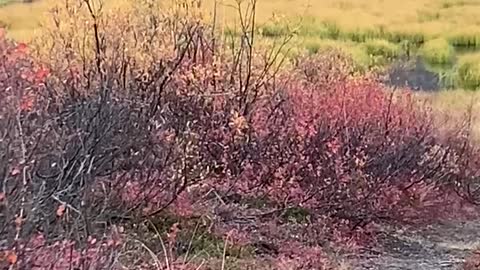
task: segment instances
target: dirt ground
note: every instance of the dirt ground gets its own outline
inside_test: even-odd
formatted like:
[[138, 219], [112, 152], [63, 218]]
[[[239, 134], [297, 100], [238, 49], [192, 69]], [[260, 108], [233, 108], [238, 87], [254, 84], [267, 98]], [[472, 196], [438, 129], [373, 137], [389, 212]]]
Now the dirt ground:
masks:
[[354, 256], [351, 260], [352, 269], [367, 270], [428, 270], [451, 269], [458, 269], [463, 262], [465, 257], [480, 245], [480, 220], [470, 221], [459, 221], [452, 220], [415, 229], [406, 227], [401, 228], [389, 227], [385, 227], [380, 234], [379, 247], [372, 249], [365, 250], [359, 255]]

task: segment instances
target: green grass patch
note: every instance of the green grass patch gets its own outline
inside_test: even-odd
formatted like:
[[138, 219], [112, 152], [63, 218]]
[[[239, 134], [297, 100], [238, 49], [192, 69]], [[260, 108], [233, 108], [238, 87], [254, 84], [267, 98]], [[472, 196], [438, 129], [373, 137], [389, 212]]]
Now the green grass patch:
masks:
[[354, 68], [358, 71], [364, 71], [373, 66], [373, 58], [369, 55], [367, 53], [365, 49], [361, 44], [349, 41], [315, 38], [305, 38], [295, 42], [298, 48], [303, 48], [307, 54], [311, 54], [324, 53], [328, 51], [335, 50], [339, 51], [349, 57], [353, 60], [355, 66]]
[[[163, 215], [156, 218], [150, 222], [146, 223], [147, 227], [151, 233], [155, 234], [158, 232], [164, 238], [166, 238], [172, 227], [177, 226], [178, 230], [175, 242], [174, 252], [175, 252], [177, 256], [184, 256], [187, 252], [190, 256], [194, 256], [202, 258], [222, 258], [225, 245], [225, 238], [219, 236], [212, 233], [210, 229], [211, 225], [210, 221], [201, 217], [189, 218], [185, 218], [177, 217], [168, 213], [164, 213]], [[252, 256], [254, 248], [248, 245], [246, 246], [232, 246], [230, 242], [227, 251], [227, 256], [239, 258], [248, 258]]]
[[304, 208], [298, 207], [291, 207], [293, 208], [289, 208], [284, 211], [283, 212], [281, 216], [286, 222], [299, 223], [307, 223], [311, 221], [311, 215], [310, 211]]
[[316, 54], [327, 48], [327, 47], [326, 43], [321, 40], [317, 39], [309, 39], [304, 42], [303, 45], [306, 50], [308, 54]]
[[408, 31], [406, 30], [388, 30], [390, 31], [386, 31], [381, 34], [381, 38], [382, 38], [391, 42], [398, 43], [402, 42], [403, 41], [409, 41], [410, 43], [418, 45], [424, 43], [426, 39], [426, 34], [418, 31], [412, 30]]
[[359, 28], [352, 31], [347, 31], [342, 33], [342, 37], [345, 39], [357, 42], [365, 42], [369, 40], [380, 38], [384, 35], [383, 28], [379, 27], [380, 28], [371, 28], [361, 29]]
[[367, 54], [371, 55], [372, 56], [381, 56], [387, 59], [393, 59], [399, 57], [402, 53], [401, 47], [398, 45], [383, 39], [373, 39], [365, 42], [364, 44]]
[[259, 28], [260, 34], [265, 37], [273, 38], [285, 36], [291, 32], [286, 24], [280, 23], [267, 23]]
[[477, 54], [472, 54], [466, 55], [461, 58], [458, 63], [457, 70], [457, 80], [460, 88], [472, 90], [478, 90], [480, 87], [480, 53], [475, 53]]
[[0, 0], [0, 7], [8, 4], [14, 2], [13, 0]]
[[438, 38], [439, 39], [430, 40], [425, 43], [421, 48], [419, 52], [425, 61], [431, 64], [449, 64], [453, 63], [455, 56], [455, 50], [453, 46], [449, 44], [449, 43], [446, 39]]
[[434, 64], [426, 62], [425, 63], [426, 69], [431, 72], [437, 73], [440, 84], [443, 89], [455, 89], [458, 87], [457, 74], [456, 70], [455, 69], [452, 65], [453, 64]]
[[453, 31], [447, 36], [448, 40], [453, 46], [460, 47], [476, 48], [480, 47], [480, 30], [475, 27], [469, 26], [467, 26], [455, 31]]

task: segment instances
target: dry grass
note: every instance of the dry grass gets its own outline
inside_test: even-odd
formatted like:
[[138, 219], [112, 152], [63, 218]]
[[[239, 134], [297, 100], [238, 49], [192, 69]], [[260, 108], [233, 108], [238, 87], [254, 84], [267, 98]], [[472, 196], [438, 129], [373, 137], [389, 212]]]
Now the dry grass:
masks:
[[8, 34], [15, 39], [25, 41], [30, 40], [32, 36], [36, 34], [41, 19], [44, 18], [47, 10], [50, 5], [50, 1], [39, 1], [32, 3], [17, 3], [9, 4], [0, 8], [0, 24], [6, 25], [9, 30]]
[[417, 95], [421, 101], [425, 101], [431, 104], [436, 116], [437, 126], [438, 126], [446, 131], [454, 130], [459, 125], [463, 124], [462, 122], [466, 115], [471, 115], [471, 135], [473, 141], [479, 143], [480, 141], [480, 92], [458, 89], [456, 90], [446, 90], [433, 93], [417, 93]]
[[[50, 0], [37, 0], [31, 3], [16, 2], [0, 7], [0, 27], [5, 25], [8, 29], [8, 35], [13, 39], [25, 42], [31, 41], [36, 36], [41, 34], [41, 24], [50, 17], [49, 12], [54, 5], [53, 3], [57, 3], [60, 1]], [[107, 0], [106, 2], [107, 8], [116, 7], [121, 7], [127, 4], [129, 0]]]

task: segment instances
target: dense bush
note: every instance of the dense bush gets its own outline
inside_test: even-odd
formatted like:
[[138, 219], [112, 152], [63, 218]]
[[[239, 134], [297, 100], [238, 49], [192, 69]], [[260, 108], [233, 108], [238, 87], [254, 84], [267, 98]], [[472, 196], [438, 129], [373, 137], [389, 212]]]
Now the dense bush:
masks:
[[[280, 209], [300, 207], [312, 212], [316, 219], [328, 218], [346, 222], [352, 230], [379, 219], [403, 218], [411, 205], [431, 199], [421, 191], [434, 190], [436, 195], [450, 187], [474, 201], [478, 192], [471, 188], [478, 176], [478, 160], [475, 150], [464, 137], [437, 135], [429, 109], [417, 103], [407, 91], [392, 92], [370, 77], [355, 77], [351, 60], [338, 53], [323, 54], [299, 60], [298, 65], [282, 69], [278, 65], [283, 44], [266, 52], [257, 51], [253, 44], [255, 27], [252, 21], [243, 25], [239, 40], [226, 45], [202, 21], [191, 6], [171, 13], [158, 11], [153, 3], [139, 4], [129, 13], [103, 15], [87, 2], [66, 2], [70, 4], [53, 12], [54, 25], [32, 57], [27, 46], [0, 39], [0, 94], [1, 204], [1, 249], [8, 253], [9, 262], [20, 269], [76, 267], [82, 269], [98, 269], [121, 263], [134, 268], [130, 263], [118, 259], [118, 247], [126, 248], [115, 226], [124, 222], [136, 225], [155, 217], [166, 209], [181, 212], [179, 201], [189, 205], [191, 199], [199, 200], [212, 189], [222, 197], [235, 195], [265, 199]], [[47, 249], [59, 254], [63, 261], [43, 254]], [[67, 15], [71, 20], [58, 23]]]
[[477, 247], [469, 256], [467, 256], [463, 264], [461, 269], [466, 270], [475, 270], [480, 269], [480, 255]]

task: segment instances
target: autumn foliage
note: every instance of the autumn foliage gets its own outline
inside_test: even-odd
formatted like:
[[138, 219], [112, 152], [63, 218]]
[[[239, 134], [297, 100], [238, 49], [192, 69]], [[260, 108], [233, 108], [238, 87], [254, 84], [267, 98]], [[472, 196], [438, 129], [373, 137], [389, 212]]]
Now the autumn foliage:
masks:
[[[211, 196], [222, 200], [222, 207], [261, 200], [272, 209], [271, 214], [292, 209], [307, 211], [312, 224], [321, 224], [330, 238], [350, 236], [376, 222], [408, 219], [423, 211], [435, 214], [442, 197], [454, 193], [475, 203], [479, 194], [475, 187], [480, 167], [477, 150], [471, 145], [464, 124], [453, 134], [439, 134], [427, 105], [418, 103], [408, 90], [392, 91], [370, 76], [354, 75], [348, 58], [337, 52], [298, 59], [298, 64], [280, 68], [282, 45], [262, 52], [253, 46], [255, 25], [245, 24], [239, 41], [226, 42], [191, 11], [158, 12], [151, 6], [139, 6], [126, 15], [99, 16], [86, 2], [70, 5], [53, 13], [55, 23], [61, 20], [61, 13], [76, 14], [69, 22], [53, 24], [48, 40], [41, 41], [45, 48], [30, 52], [30, 46], [14, 43], [0, 34], [0, 176], [2, 189], [0, 195], [1, 263], [14, 265], [19, 269], [123, 269], [156, 269], [160, 262], [151, 259], [152, 254], [173, 259], [179, 224], [169, 224], [166, 245], [147, 248], [132, 237], [140, 235], [140, 224], [152, 224], [166, 212], [182, 217], [206, 215], [209, 210], [216, 211]], [[280, 248], [276, 264], [287, 269], [325, 269], [331, 266], [316, 243], [297, 248], [311, 257], [301, 259]], [[253, 238], [224, 228], [223, 235], [228, 241], [249, 243]], [[139, 245], [145, 255], [134, 261], [128, 254]], [[284, 238], [280, 243], [297, 243]]]

